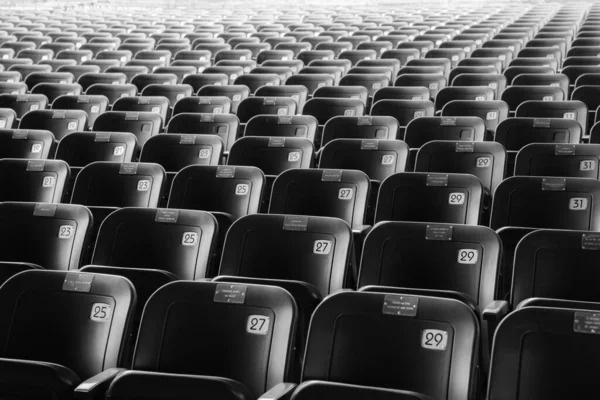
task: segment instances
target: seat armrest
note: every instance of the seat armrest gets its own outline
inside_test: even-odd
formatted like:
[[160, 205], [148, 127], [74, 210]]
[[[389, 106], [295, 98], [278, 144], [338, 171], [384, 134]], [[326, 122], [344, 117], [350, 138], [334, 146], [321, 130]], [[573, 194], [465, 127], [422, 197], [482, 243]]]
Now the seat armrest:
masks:
[[19, 360], [0, 358], [0, 388], [8, 387], [14, 390], [23, 390], [33, 397], [36, 394], [47, 396], [50, 392], [54, 398], [63, 398], [63, 396], [70, 396], [74, 388], [80, 383], [80, 379], [72, 370], [60, 365], [46, 362]]
[[258, 400], [289, 400], [296, 389], [297, 385], [293, 383], [282, 383], [275, 386], [261, 396]]
[[74, 397], [80, 400], [105, 399], [105, 394], [109, 386], [116, 377], [123, 372], [127, 370], [123, 368], [110, 368], [96, 375], [81, 383], [75, 390]]
[[361, 225], [353, 227], [352, 232], [356, 235], [360, 235], [361, 238], [363, 238], [371, 231], [372, 227], [371, 225]]
[[484, 321], [497, 324], [508, 314], [510, 308], [508, 302], [499, 300], [498, 301], [494, 301], [489, 304], [484, 310], [482, 316]]

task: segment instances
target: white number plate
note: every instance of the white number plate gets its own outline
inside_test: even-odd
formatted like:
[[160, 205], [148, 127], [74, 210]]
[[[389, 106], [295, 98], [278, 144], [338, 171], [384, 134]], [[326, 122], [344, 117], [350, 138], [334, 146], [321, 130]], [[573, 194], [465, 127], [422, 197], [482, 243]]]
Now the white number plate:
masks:
[[330, 254], [331, 250], [331, 241], [327, 240], [317, 240], [314, 242], [313, 253], [315, 254], [326, 255]]
[[198, 243], [198, 237], [199, 237], [198, 233], [194, 232], [185, 232], [182, 237], [182, 245], [187, 246], [196, 246]]
[[148, 191], [150, 188], [150, 181], [148, 180], [140, 180], [139, 182], [138, 180], [137, 189], [139, 191]]
[[270, 321], [270, 317], [259, 315], [250, 315], [247, 321], [246, 332], [253, 334], [261, 335], [265, 335], [268, 333]]
[[353, 189], [351, 188], [343, 188], [339, 190], [338, 199], [345, 200], [351, 200], [353, 197]]
[[476, 161], [476, 167], [481, 168], [485, 168], [490, 166], [491, 164], [491, 158], [489, 157], [478, 157]]
[[59, 239], [70, 239], [73, 235], [75, 230], [74, 226], [68, 225], [63, 225], [59, 227], [59, 231], [58, 235]]
[[592, 171], [596, 169], [596, 161], [594, 160], [585, 160], [580, 162], [580, 171]]
[[588, 207], [588, 199], [586, 198], [571, 198], [569, 202], [569, 209], [572, 210], [586, 210]]
[[115, 156], [119, 156], [123, 155], [125, 151], [125, 147], [123, 146], [116, 146], [113, 151], [113, 155]]
[[394, 159], [395, 159], [394, 155], [383, 155], [382, 158], [381, 164], [384, 165], [390, 165], [394, 164]]
[[52, 176], [47, 176], [43, 178], [42, 185], [44, 187], [53, 187], [55, 183], [55, 178]]
[[110, 320], [111, 308], [109, 304], [101, 303], [93, 303], [90, 318], [92, 321], [101, 322], [107, 322]]
[[449, 198], [449, 204], [454, 205], [463, 205], [465, 201], [465, 197], [466, 197], [464, 193], [450, 193]]
[[423, 330], [421, 341], [421, 347], [430, 350], [435, 350], [442, 351], [446, 349], [448, 340], [448, 334], [446, 331], [431, 329]]
[[472, 249], [460, 249], [458, 252], [458, 260], [457, 260], [459, 264], [476, 264], [478, 260], [478, 250]]
[[202, 159], [206, 159], [210, 157], [210, 149], [202, 149], [200, 150], [199, 151], [198, 158]]
[[249, 185], [247, 184], [238, 184], [237, 186], [236, 184], [235, 193], [237, 195], [247, 195], [249, 191]]
[[288, 162], [297, 162], [300, 158], [300, 152], [290, 152], [288, 155]]
[[69, 130], [75, 130], [77, 127], [77, 122], [69, 122], [67, 128]]
[[39, 153], [41, 152], [43, 147], [42, 144], [33, 144], [31, 148], [31, 153]]

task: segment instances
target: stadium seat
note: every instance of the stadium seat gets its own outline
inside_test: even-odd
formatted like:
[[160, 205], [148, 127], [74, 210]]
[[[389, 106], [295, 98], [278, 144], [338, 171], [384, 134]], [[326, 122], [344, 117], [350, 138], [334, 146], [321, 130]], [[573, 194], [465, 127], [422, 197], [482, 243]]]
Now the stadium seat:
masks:
[[291, 400], [323, 400], [333, 398], [343, 398], [349, 400], [430, 400], [432, 399], [429, 397], [418, 393], [407, 391], [378, 388], [370, 386], [362, 386], [331, 382], [313, 381], [309, 381], [298, 386], [293, 395]]
[[129, 132], [135, 135], [140, 146], [143, 146], [148, 139], [153, 136], [158, 134], [162, 128], [162, 119], [159, 114], [151, 112], [136, 112], [114, 111], [108, 111], [98, 116], [93, 126], [93, 131], [110, 132]]
[[47, 106], [48, 100], [44, 95], [36, 94], [0, 94], [0, 108], [9, 108], [16, 112], [17, 119], [21, 119], [27, 112], [38, 110], [44, 110]]
[[289, 116], [257, 115], [249, 120], [245, 127], [244, 136], [277, 137], [298, 137], [305, 138], [313, 142], [315, 137], [318, 126], [318, 122], [314, 117], [301, 115]]
[[184, 113], [195, 113], [218, 114], [227, 114], [231, 113], [232, 103], [228, 97], [223, 96], [201, 97], [193, 96], [195, 97], [185, 97], [176, 102], [173, 106], [173, 115]]
[[[0, 330], [5, 347], [0, 364], [3, 373], [0, 379], [1, 397], [34, 398], [73, 398], [73, 390], [82, 381], [112, 368], [122, 367], [128, 343], [127, 339], [131, 328], [131, 318], [136, 305], [136, 293], [131, 283], [125, 278], [107, 275], [73, 272], [32, 270], [18, 274], [2, 286], [0, 297], [4, 305], [0, 319], [2, 323]], [[59, 313], [50, 310], [64, 311]]]
[[23, 116], [19, 125], [19, 129], [47, 130], [53, 133], [57, 141], [60, 140], [70, 133], [86, 129], [87, 114], [81, 110], [34, 110], [27, 113]]
[[595, 207], [594, 200], [596, 195], [600, 190], [600, 183], [595, 180], [584, 178], [554, 178], [519, 176], [506, 179], [499, 185], [494, 195], [490, 226], [494, 230], [507, 226], [558, 229], [574, 229], [596, 231], [600, 230], [600, 211]]
[[116, 100], [113, 104], [111, 110], [113, 111], [138, 112], [146, 112], [158, 114], [161, 118], [163, 122], [166, 121], [170, 106], [169, 101], [166, 97], [161, 97], [138, 96], [134, 97], [126, 97]]
[[118, 267], [143, 269], [148, 268], [162, 270], [172, 273], [180, 279], [191, 280], [207, 277], [210, 267], [213, 243], [218, 231], [218, 225], [215, 219], [210, 213], [194, 210], [176, 210], [128, 207], [115, 211], [104, 220], [99, 232], [92, 259], [92, 264]]
[[60, 160], [40, 160], [12, 159], [6, 158], [0, 160], [0, 184], [2, 188], [0, 191], [0, 201], [15, 201], [49, 203], [61, 203], [63, 198], [70, 174], [70, 170], [68, 164]]
[[231, 100], [231, 112], [235, 114], [241, 101], [246, 98], [250, 96], [250, 90], [246, 86], [236, 85], [227, 85], [223, 86], [219, 85], [206, 85], [197, 90], [197, 96], [204, 97], [222, 96], [227, 97]]
[[191, 113], [183, 113], [175, 116], [171, 119], [167, 128], [167, 133], [204, 134], [217, 135], [222, 139], [225, 147], [223, 151], [228, 152], [238, 136], [238, 130], [240, 125], [239, 120], [235, 115], [227, 114], [213, 114]]
[[125, 97], [132, 97], [136, 95], [137, 89], [134, 85], [130, 84], [94, 84], [86, 90], [86, 95], [102, 95], [109, 99], [109, 104], [111, 107], [113, 103], [119, 99]]
[[14, 158], [37, 159], [41, 160], [48, 159], [50, 155], [54, 150], [53, 146], [55, 141], [54, 135], [50, 131], [38, 130], [1, 129], [0, 129], [0, 158]]
[[90, 211], [85, 207], [77, 205], [41, 203], [3, 202], [0, 206], [0, 235], [2, 239], [0, 246], [1, 261], [34, 263], [48, 270], [75, 270], [80, 267], [85, 256], [85, 252], [93, 220]]
[[87, 113], [87, 117], [85, 129], [87, 130], [92, 127], [97, 117], [106, 111], [110, 102], [105, 96], [95, 95], [70, 95], [66, 94], [58, 97], [52, 102], [52, 108], [56, 110], [81, 110]]

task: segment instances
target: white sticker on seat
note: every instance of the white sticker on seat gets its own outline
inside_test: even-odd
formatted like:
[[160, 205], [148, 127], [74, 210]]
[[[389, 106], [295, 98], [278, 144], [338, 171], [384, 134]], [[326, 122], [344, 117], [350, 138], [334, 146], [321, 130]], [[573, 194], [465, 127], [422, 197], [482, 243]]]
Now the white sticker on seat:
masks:
[[52, 176], [47, 176], [43, 178], [42, 182], [42, 186], [45, 187], [53, 187], [55, 183], [55, 178]]
[[123, 155], [125, 151], [125, 147], [123, 146], [116, 146], [113, 151], [113, 155], [115, 156], [119, 156]]
[[496, 120], [498, 117], [498, 113], [494, 111], [490, 112], [488, 112], [486, 116], [486, 120]]
[[579, 170], [582, 171], [592, 171], [596, 169], [596, 161], [594, 160], [584, 160], [580, 162], [580, 166]]
[[288, 162], [297, 162], [300, 158], [300, 152], [290, 152], [288, 155]]
[[238, 195], [247, 195], [249, 191], [249, 185], [247, 184], [237, 184], [235, 188], [235, 194]]
[[269, 317], [260, 315], [250, 315], [247, 320], [246, 331], [247, 333], [259, 335], [265, 335], [269, 332], [270, 319]]
[[338, 195], [338, 199], [343, 200], [351, 200], [353, 197], [354, 190], [351, 188], [341, 188], [339, 191]]
[[198, 233], [194, 232], [184, 232], [183, 237], [182, 235], [182, 240], [181, 244], [184, 246], [196, 246], [198, 243], [199, 237]]
[[69, 122], [67, 128], [69, 130], [73, 130], [77, 129], [77, 122], [76, 122], [72, 121], [74, 122]]
[[569, 209], [572, 210], [576, 210], [578, 211], [583, 210], [587, 210], [588, 206], [588, 200], [589, 199], [585, 198], [575, 197], [577, 198], [571, 198], [569, 202]]
[[476, 161], [476, 167], [481, 168], [485, 168], [491, 166], [491, 158], [489, 157], [478, 157]]
[[148, 180], [139, 180], [137, 186], [137, 191], [148, 191], [150, 188], [150, 181]]
[[316, 240], [314, 243], [313, 249], [313, 253], [315, 254], [326, 255], [330, 254], [331, 250], [331, 241], [327, 240]]
[[394, 164], [395, 159], [394, 155], [383, 155], [382, 158], [381, 164], [384, 165], [390, 165]]
[[463, 205], [465, 201], [465, 197], [466, 197], [464, 193], [460, 193], [456, 192], [458, 193], [450, 193], [449, 198], [449, 204], [452, 205]]
[[459, 264], [476, 264], [478, 260], [478, 250], [472, 249], [460, 249], [458, 252], [458, 260], [457, 260]]
[[202, 159], [206, 159], [210, 157], [211, 152], [210, 149], [200, 149], [199, 151], [198, 158]]
[[563, 115], [564, 120], [565, 119], [569, 119], [573, 120], [576, 119], [576, 113], [574, 112], [568, 112]]
[[110, 320], [111, 312], [111, 308], [109, 304], [101, 303], [93, 303], [90, 318], [92, 321], [101, 322], [107, 322]]
[[427, 329], [422, 331], [421, 344], [422, 348], [430, 350], [442, 351], [446, 349], [448, 340], [448, 333], [445, 331], [433, 329]]
[[33, 144], [31, 148], [31, 153], [39, 153], [41, 152], [43, 147], [42, 144]]
[[75, 227], [70, 225], [63, 225], [59, 227], [58, 238], [61, 239], [69, 239], [73, 236], [75, 231]]

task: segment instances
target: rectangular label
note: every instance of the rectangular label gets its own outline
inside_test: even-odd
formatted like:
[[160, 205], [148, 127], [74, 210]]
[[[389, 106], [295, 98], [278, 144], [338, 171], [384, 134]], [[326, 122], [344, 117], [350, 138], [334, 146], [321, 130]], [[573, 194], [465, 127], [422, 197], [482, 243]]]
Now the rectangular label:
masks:
[[426, 186], [447, 186], [448, 184], [448, 175], [446, 174], [428, 174], [427, 177]]
[[331, 252], [331, 241], [329, 240], [316, 240], [314, 243], [313, 249], [313, 253], [315, 254], [324, 255], [329, 255]]
[[324, 170], [322, 176], [322, 181], [336, 182], [340, 182], [342, 178], [342, 171], [340, 170]]
[[594, 160], [582, 160], [581, 162], [580, 160], [580, 165], [579, 170], [582, 171], [594, 171], [596, 168], [596, 161]]
[[456, 126], [457, 121], [456, 118], [452, 117], [444, 117], [442, 118], [441, 119], [440, 126]]
[[68, 273], [65, 278], [63, 283], [62, 290], [66, 291], [85, 292], [90, 292], [92, 283], [95, 276], [90, 274], [72, 273]]
[[41, 160], [29, 160], [27, 164], [26, 171], [33, 172], [40, 172], [44, 171], [45, 163], [45, 161]]
[[161, 209], [157, 211], [155, 218], [155, 222], [168, 223], [177, 223], [178, 220], [179, 210], [171, 210]]
[[94, 142], [104, 142], [102, 143], [110, 142], [111, 137], [111, 133], [109, 132], [99, 132], [95, 134]]
[[460, 264], [477, 264], [478, 258], [478, 250], [474, 249], [459, 249], [457, 262]]
[[200, 118], [201, 122], [210, 122], [210, 123], [214, 122], [215, 118], [215, 114], [201, 114]]
[[234, 178], [235, 176], [235, 167], [226, 166], [222, 166], [217, 168], [216, 177], [219, 178]]
[[179, 144], [184, 145], [194, 145], [196, 142], [196, 135], [191, 134], [187, 135], [186, 134], [182, 134], [181, 136], [180, 134], [180, 139]]
[[445, 331], [433, 329], [425, 329], [422, 334], [421, 341], [421, 347], [430, 350], [442, 351], [446, 349], [448, 340], [448, 333]]
[[570, 156], [575, 155], [576, 146], [574, 145], [570, 145], [560, 144], [555, 146], [555, 155], [568, 156]]
[[41, 204], [36, 204], [33, 215], [35, 216], [48, 217], [54, 217], [57, 209], [59, 205], [53, 204], [47, 204], [39, 203]]
[[396, 295], [389, 294], [385, 296], [382, 310], [383, 314], [405, 316], [413, 317], [417, 315], [418, 305], [419, 298], [414, 296]]
[[475, 147], [475, 143], [473, 142], [457, 142], [455, 148], [455, 152], [459, 153], [464, 152], [474, 152]]
[[94, 303], [92, 307], [90, 318], [92, 321], [99, 322], [106, 322], [110, 321], [111, 313], [111, 308], [109, 304], [101, 303]]
[[308, 217], [302, 216], [285, 216], [283, 226], [283, 230], [298, 231], [306, 231], [308, 224]]
[[425, 240], [439, 240], [450, 241], [452, 240], [453, 228], [452, 226], [431, 225], [427, 225]]
[[580, 333], [593, 334], [600, 334], [600, 313], [596, 313], [579, 311], [574, 313], [574, 332]]
[[533, 121], [533, 127], [536, 127], [549, 128], [551, 124], [551, 119], [547, 118], [535, 118]]
[[372, 125], [372, 118], [370, 117], [358, 117], [357, 120], [357, 125], [359, 126], [368, 125]]
[[27, 139], [29, 131], [25, 130], [15, 130], [17, 131], [13, 131], [12, 138], [13, 139]]
[[268, 147], [284, 147], [285, 145], [285, 138], [281, 137], [270, 137], [268, 143]]
[[585, 233], [583, 234], [582, 235], [582, 244], [581, 248], [585, 250], [600, 250], [600, 233]]
[[129, 175], [133, 175], [137, 174], [138, 164], [136, 163], [122, 163], [120, 166], [119, 174]]
[[247, 320], [246, 328], [246, 332], [249, 333], [259, 335], [265, 335], [269, 332], [270, 319], [268, 316], [256, 315], [250, 315]]
[[566, 179], [560, 178], [544, 178], [542, 181], [542, 190], [562, 191], [566, 190]]
[[362, 140], [361, 143], [361, 150], [376, 150], [378, 149], [379, 141], [377, 140]]
[[216, 288], [214, 297], [213, 301], [219, 303], [244, 304], [246, 296], [247, 286], [243, 285], [223, 284], [218, 284]]
[[293, 120], [293, 117], [289, 116], [278, 116], [278, 121], [277, 123], [281, 125], [291, 125]]

